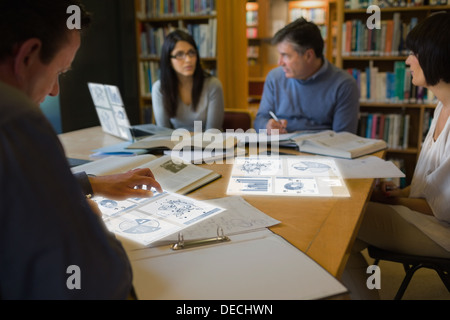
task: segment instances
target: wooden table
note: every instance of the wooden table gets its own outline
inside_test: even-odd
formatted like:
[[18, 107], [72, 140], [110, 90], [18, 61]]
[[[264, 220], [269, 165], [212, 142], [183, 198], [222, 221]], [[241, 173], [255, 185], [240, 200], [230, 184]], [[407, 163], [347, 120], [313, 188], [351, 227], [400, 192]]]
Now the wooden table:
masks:
[[[274, 232], [281, 236], [314, 260], [339, 280], [342, 274], [362, 219], [366, 204], [370, 196], [374, 179], [346, 179], [346, 184], [351, 196], [347, 198], [327, 197], [328, 198], [299, 197], [242, 196], [245, 200], [255, 207], [281, 222], [280, 224], [270, 228]], [[89, 155], [94, 149], [123, 142], [119, 139], [102, 132], [100, 126], [59, 135], [66, 152], [67, 157], [83, 159], [89, 159]], [[222, 178], [215, 181], [189, 194], [190, 197], [201, 200], [225, 197], [232, 164], [202, 164], [210, 169], [222, 174]], [[383, 150], [374, 154], [382, 158]]]

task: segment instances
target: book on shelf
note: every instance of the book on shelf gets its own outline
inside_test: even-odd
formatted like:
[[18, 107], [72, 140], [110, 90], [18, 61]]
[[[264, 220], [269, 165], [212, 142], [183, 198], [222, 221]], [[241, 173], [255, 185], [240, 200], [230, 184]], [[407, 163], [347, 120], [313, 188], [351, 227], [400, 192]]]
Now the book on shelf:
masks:
[[399, 114], [391, 113], [390, 114], [361, 112], [357, 133], [359, 136], [372, 139], [380, 139], [385, 140], [389, 149], [405, 149], [409, 148], [410, 114]]
[[137, 17], [141, 19], [169, 17], [191, 16], [204, 15], [216, 15], [216, 0], [204, 0], [200, 1], [196, 0], [140, 0], [137, 4], [136, 13]]
[[400, 13], [395, 12], [392, 19], [386, 20], [382, 20], [380, 29], [368, 29], [365, 21], [360, 19], [354, 19], [345, 21], [342, 25], [343, 30], [342, 45], [342, 56], [399, 56], [406, 55], [408, 51], [405, 45], [406, 34], [418, 23], [418, 17], [413, 17], [407, 22], [402, 21]]
[[137, 168], [149, 168], [152, 172], [155, 178], [160, 184], [164, 190], [175, 193], [186, 194], [207, 184], [221, 177], [221, 175], [212, 170], [194, 165], [188, 162], [182, 162], [178, 160], [174, 161], [171, 156], [164, 156], [158, 157], [148, 154], [130, 157], [112, 156], [91, 162], [72, 168], [72, 172], [86, 172], [87, 174], [102, 175], [119, 174]]
[[141, 95], [144, 96], [151, 97], [152, 87], [155, 82], [160, 79], [160, 70], [159, 63], [155, 61], [142, 61], [139, 63], [139, 67], [140, 87]]
[[348, 132], [336, 132], [329, 130], [306, 136], [298, 136], [293, 139], [299, 147], [299, 151], [314, 154], [351, 159], [376, 152], [387, 148], [387, 144], [384, 140], [378, 139], [364, 138]]
[[206, 23], [202, 21], [198, 23], [189, 23], [184, 26], [181, 21], [168, 23], [166, 26], [155, 26], [150, 22], [140, 22], [140, 51], [139, 53], [141, 58], [146, 58], [150, 57], [159, 58], [160, 56], [165, 37], [171, 32], [177, 29], [182, 29], [191, 34], [195, 41], [201, 58], [212, 58], [216, 57], [217, 37], [217, 18], [208, 18]]
[[306, 19], [308, 21], [310, 21], [316, 24], [324, 24], [326, 20], [326, 16], [327, 12], [326, 9], [322, 8], [305, 8], [295, 7], [290, 10], [289, 15], [289, 21], [293, 21], [297, 19], [302, 17]]
[[348, 73], [355, 79], [360, 90], [360, 102], [366, 102], [389, 103], [427, 103], [431, 104], [436, 103], [436, 98], [432, 92], [423, 87], [417, 87], [412, 84], [412, 79], [410, 69], [403, 61], [395, 61], [392, 71], [383, 72], [379, 71], [378, 67], [374, 66], [372, 59], [364, 70], [353, 68], [347, 68]]
[[[413, 0], [391, 1], [375, 0], [370, 2], [370, 4], [379, 6], [380, 8], [411, 7], [423, 6], [427, 7], [431, 7], [434, 5], [447, 5], [448, 0]], [[353, 0], [344, 0], [344, 9], [366, 9], [369, 5], [369, 1]]]

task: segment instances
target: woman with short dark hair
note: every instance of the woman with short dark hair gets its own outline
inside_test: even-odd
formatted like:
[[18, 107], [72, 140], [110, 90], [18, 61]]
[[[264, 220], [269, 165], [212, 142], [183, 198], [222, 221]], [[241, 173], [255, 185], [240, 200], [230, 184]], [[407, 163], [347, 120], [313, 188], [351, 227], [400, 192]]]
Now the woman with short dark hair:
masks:
[[413, 85], [425, 87], [435, 95], [439, 101], [428, 133], [424, 141], [410, 186], [401, 189], [389, 182], [380, 183], [374, 191], [365, 213], [360, 229], [343, 277], [344, 282], [357, 298], [364, 299], [376, 298], [377, 294], [376, 290], [368, 290], [366, 285], [367, 275], [366, 271], [368, 266], [360, 252], [369, 244], [385, 250], [411, 255], [450, 258], [450, 109], [450, 13], [438, 13], [430, 16], [415, 27], [407, 36], [406, 45], [411, 52], [406, 61], [411, 70]]

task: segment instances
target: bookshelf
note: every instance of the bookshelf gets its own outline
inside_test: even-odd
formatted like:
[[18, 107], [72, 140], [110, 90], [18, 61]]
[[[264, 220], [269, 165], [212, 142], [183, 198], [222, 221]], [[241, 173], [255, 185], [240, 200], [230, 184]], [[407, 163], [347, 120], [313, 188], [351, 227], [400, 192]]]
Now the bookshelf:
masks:
[[[245, 0], [232, 1], [220, 0], [135, 0], [136, 45], [139, 91], [140, 123], [154, 123], [151, 101], [151, 87], [154, 82], [159, 79], [159, 64], [161, 47], [165, 36], [174, 29], [184, 29], [193, 35], [199, 50], [202, 67], [220, 79], [223, 87], [225, 104], [227, 108], [234, 108], [241, 105], [246, 106], [247, 94], [243, 89], [247, 80], [246, 76], [235, 80], [235, 75], [239, 65], [245, 64], [245, 56], [246, 44], [238, 42], [231, 52], [228, 48], [230, 42], [245, 30], [244, 22], [238, 23], [245, 20]], [[226, 27], [230, 24], [234, 24], [231, 31]], [[234, 21], [235, 17], [238, 22]]]
[[260, 102], [266, 75], [276, 65], [269, 62], [269, 55], [271, 35], [269, 29], [271, 0], [253, 0], [246, 2], [246, 29], [247, 53], [248, 79], [248, 97], [249, 105], [253, 105], [256, 110]]
[[328, 60], [334, 63], [333, 50], [336, 51], [334, 44], [336, 40], [337, 25], [336, 20], [337, 11], [336, 0], [302, 0], [296, 1], [274, 0], [248, 0], [246, 6], [246, 37], [248, 46], [247, 51], [248, 77], [249, 76], [248, 88], [249, 94], [249, 109], [254, 113], [256, 113], [261, 97], [266, 76], [271, 69], [277, 67], [278, 55], [275, 48], [270, 43], [273, 34], [278, 30], [294, 20], [302, 16], [315, 22], [321, 30], [325, 43], [324, 53]]
[[334, 23], [336, 14], [336, 1], [332, 0], [302, 0], [298, 1], [290, 1], [288, 4], [288, 22], [291, 22], [301, 17], [316, 24], [321, 32], [324, 43], [324, 55], [329, 61], [333, 62], [333, 56], [332, 52], [333, 48], [333, 44], [336, 40], [336, 23]]
[[337, 35], [334, 60], [336, 65], [348, 71], [357, 80], [361, 94], [361, 104], [359, 129], [358, 134], [362, 136], [385, 139], [388, 143], [387, 158], [397, 162], [406, 175], [405, 185], [410, 184], [423, 139], [428, 130], [432, 114], [437, 103], [431, 92], [427, 92], [426, 88], [418, 88], [412, 85], [408, 66], [405, 63], [408, 53], [404, 45], [404, 40], [409, 30], [431, 13], [444, 10], [450, 11], [450, 4], [423, 5], [426, 2], [405, 1], [405, 6], [391, 7], [381, 7], [381, 29], [370, 30], [366, 26], [366, 21], [371, 14], [366, 13], [366, 8], [360, 8], [358, 3], [350, 1], [338, 0], [337, 5], [337, 14], [335, 20], [337, 27]]

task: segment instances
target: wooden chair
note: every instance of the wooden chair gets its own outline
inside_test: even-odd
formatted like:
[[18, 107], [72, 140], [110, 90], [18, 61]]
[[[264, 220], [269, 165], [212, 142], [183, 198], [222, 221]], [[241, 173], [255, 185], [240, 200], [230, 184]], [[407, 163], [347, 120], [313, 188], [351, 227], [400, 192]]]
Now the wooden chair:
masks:
[[247, 110], [233, 109], [226, 109], [224, 113], [223, 128], [224, 132], [227, 129], [232, 129], [234, 130], [239, 129], [243, 129], [245, 133], [245, 131], [252, 127], [252, 119], [250, 114]]
[[400, 300], [405, 292], [408, 285], [414, 274], [418, 269], [423, 268], [432, 269], [436, 271], [449, 292], [450, 292], [450, 259], [431, 257], [409, 255], [392, 252], [378, 248], [373, 246], [369, 246], [368, 249], [369, 256], [375, 260], [374, 264], [377, 265], [380, 260], [402, 263], [405, 270], [406, 274], [394, 299], [395, 300]]

